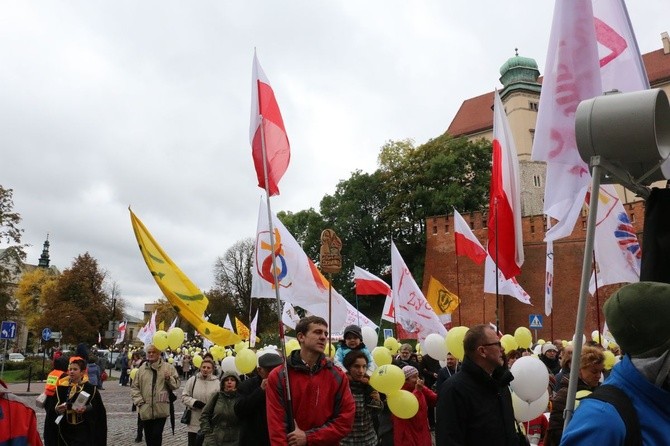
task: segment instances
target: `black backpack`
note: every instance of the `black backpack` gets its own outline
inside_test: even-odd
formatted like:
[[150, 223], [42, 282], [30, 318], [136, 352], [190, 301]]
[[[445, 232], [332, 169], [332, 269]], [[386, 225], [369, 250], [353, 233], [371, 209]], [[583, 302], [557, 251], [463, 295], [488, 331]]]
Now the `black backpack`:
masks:
[[612, 385], [601, 385], [593, 392], [584, 399], [590, 398], [599, 400], [611, 404], [617, 411], [625, 425], [626, 429], [626, 435], [624, 445], [629, 446], [642, 446], [642, 442], [641, 429], [638, 415], [629, 397], [620, 389]]

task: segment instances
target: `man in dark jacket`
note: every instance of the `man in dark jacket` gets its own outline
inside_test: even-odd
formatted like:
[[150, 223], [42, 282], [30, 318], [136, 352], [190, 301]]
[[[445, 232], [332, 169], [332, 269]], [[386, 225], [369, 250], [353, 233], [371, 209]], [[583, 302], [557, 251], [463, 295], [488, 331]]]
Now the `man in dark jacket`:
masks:
[[519, 445], [515, 424], [511, 396], [508, 385], [514, 379], [509, 370], [503, 367], [503, 350], [495, 331], [488, 325], [481, 324], [471, 327], [466, 334], [463, 341], [465, 356], [461, 371], [443, 384], [438, 397], [436, 429], [436, 445]]
[[272, 370], [283, 363], [281, 356], [270, 352], [264, 354], [259, 357], [258, 362], [257, 374], [254, 376], [241, 382], [237, 390], [238, 399], [235, 405], [235, 413], [240, 420], [240, 429], [239, 444], [244, 445], [270, 446], [266, 409], [266, 401], [265, 392], [267, 384], [267, 377]]

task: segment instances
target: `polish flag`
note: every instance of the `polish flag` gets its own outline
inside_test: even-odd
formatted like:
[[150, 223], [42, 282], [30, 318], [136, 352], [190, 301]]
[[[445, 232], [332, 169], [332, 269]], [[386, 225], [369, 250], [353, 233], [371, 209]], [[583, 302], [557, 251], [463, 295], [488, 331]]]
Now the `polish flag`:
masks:
[[354, 280], [357, 295], [389, 295], [391, 292], [391, 287], [381, 279], [365, 270], [357, 266], [354, 266]]
[[464, 255], [468, 257], [478, 264], [482, 264], [485, 260], [487, 256], [487, 253], [466, 222], [458, 211], [454, 208], [455, 236], [455, 249], [457, 255]]
[[[254, 52], [252, 75], [252, 98], [251, 105], [250, 138], [255, 169], [257, 174], [259, 187], [267, 189], [269, 196], [279, 195], [278, 183], [286, 171], [290, 160], [290, 147], [283, 120], [272, 88]], [[267, 175], [268, 184], [264, 183]]]
[[494, 97], [493, 140], [493, 162], [490, 187], [490, 203], [488, 219], [488, 251], [500, 270], [507, 279], [514, 277], [520, 273], [520, 268], [524, 261], [521, 218], [519, 169], [516, 149], [511, 131], [500, 96], [496, 90]]

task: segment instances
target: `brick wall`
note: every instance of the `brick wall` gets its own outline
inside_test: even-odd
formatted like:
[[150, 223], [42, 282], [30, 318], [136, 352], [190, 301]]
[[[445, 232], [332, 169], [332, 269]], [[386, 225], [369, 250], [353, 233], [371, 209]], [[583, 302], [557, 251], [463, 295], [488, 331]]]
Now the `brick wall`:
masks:
[[[512, 334], [518, 326], [528, 326], [530, 314], [543, 314], [543, 328], [536, 332], [539, 339], [571, 339], [574, 333], [579, 295], [586, 229], [586, 213], [579, 217], [571, 236], [554, 242], [554, 277], [553, 310], [551, 317], [544, 315], [544, 294], [546, 245], [543, 241], [547, 229], [543, 215], [523, 217], [523, 232], [525, 261], [518, 281], [531, 297], [532, 306], [526, 305], [509, 296], [499, 296], [501, 332]], [[456, 257], [454, 244], [453, 215], [430, 217], [426, 220], [427, 242], [423, 286], [425, 292], [431, 275], [461, 297], [461, 307], [452, 316], [453, 324], [469, 326], [485, 322], [495, 322], [495, 294], [483, 293], [484, 266], [476, 264], [467, 257]], [[584, 333], [590, 338], [590, 333], [598, 328], [598, 312], [600, 312], [600, 327], [604, 322], [601, 309], [608, 296], [622, 285], [613, 285], [600, 288], [597, 297], [589, 297]], [[485, 214], [477, 212], [462, 215], [482, 244], [486, 246], [487, 234]], [[641, 243], [644, 221], [644, 201], [624, 205]]]

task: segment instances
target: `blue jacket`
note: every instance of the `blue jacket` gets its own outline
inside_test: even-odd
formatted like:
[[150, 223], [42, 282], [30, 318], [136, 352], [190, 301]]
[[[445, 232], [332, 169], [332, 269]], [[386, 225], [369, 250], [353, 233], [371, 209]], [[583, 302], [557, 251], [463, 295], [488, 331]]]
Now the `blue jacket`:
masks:
[[[670, 436], [670, 392], [663, 390], [647, 380], [634, 366], [629, 357], [625, 356], [623, 360], [613, 368], [612, 372], [605, 382], [623, 390], [631, 400], [637, 412], [641, 427], [643, 445], [657, 445], [666, 444]], [[615, 408], [611, 404], [594, 399], [583, 399], [562, 436], [561, 446], [580, 445], [624, 445], [626, 430], [624, 423]]]

